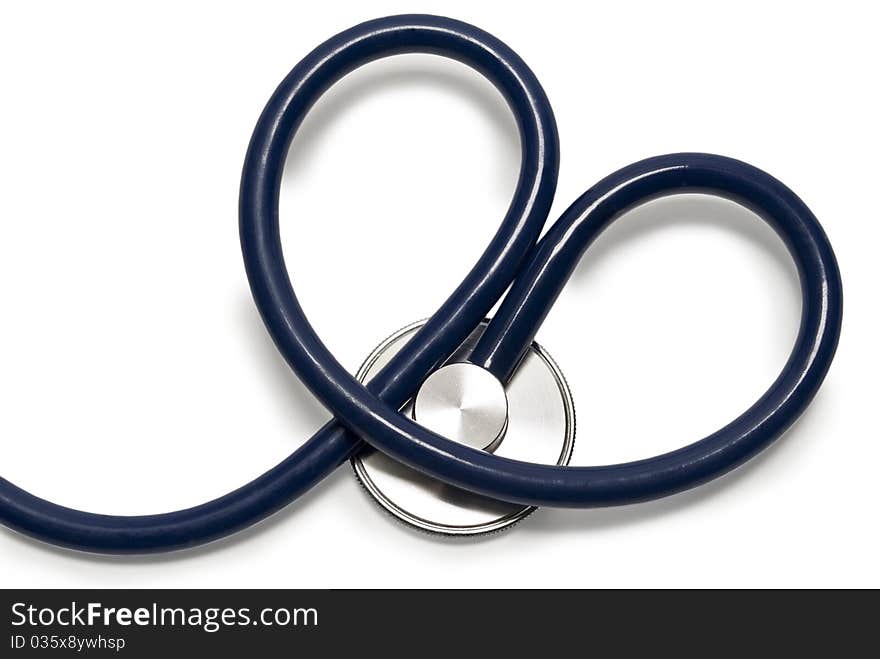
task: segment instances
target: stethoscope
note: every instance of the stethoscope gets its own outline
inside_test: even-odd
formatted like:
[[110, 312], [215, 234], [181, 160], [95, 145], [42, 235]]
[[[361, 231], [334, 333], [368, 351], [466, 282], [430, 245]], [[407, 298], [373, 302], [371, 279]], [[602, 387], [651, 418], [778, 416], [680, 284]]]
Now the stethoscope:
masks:
[[[558, 137], [550, 104], [534, 74], [509, 47], [480, 29], [448, 18], [411, 15], [376, 19], [344, 31], [317, 47], [290, 72], [269, 100], [255, 128], [245, 160], [240, 193], [240, 236], [246, 269], [255, 302], [278, 350], [312, 392], [336, 416], [291, 456], [249, 484], [203, 505], [170, 513], [142, 516], [111, 516], [78, 511], [43, 500], [0, 478], [0, 520], [8, 527], [52, 544], [93, 552], [134, 553], [174, 550], [212, 541], [249, 526], [287, 505], [361, 450], [365, 442], [387, 456], [431, 478], [478, 495], [522, 506], [588, 507], [627, 504], [666, 496], [701, 484], [732, 469], [764, 449], [797, 419], [816, 393], [832, 361], [841, 327], [842, 289], [835, 257], [823, 230], [807, 206], [783, 184], [757, 168], [726, 157], [694, 153], [664, 155], [637, 162], [606, 177], [578, 198], [538, 242], [554, 196], [558, 166]], [[480, 418], [489, 434], [504, 433], [493, 387], [513, 378], [548, 311], [586, 248], [610, 223], [635, 206], [657, 197], [692, 192], [716, 195], [744, 205], [765, 219], [784, 240], [798, 268], [803, 298], [799, 335], [783, 372], [756, 403], [720, 430], [686, 447], [643, 460], [610, 466], [578, 467], [520, 462], [436, 433], [399, 411], [421, 388], [451, 366], [434, 392], [473, 386], [486, 393], [486, 407]], [[289, 143], [309, 109], [333, 83], [354, 69], [375, 59], [410, 52], [432, 53], [456, 59], [478, 70], [500, 90], [514, 113], [521, 139], [522, 164], [513, 200], [500, 227], [481, 257], [450, 297], [364, 386], [339, 364], [312, 328], [298, 302], [287, 274], [279, 236], [279, 190]], [[440, 369], [479, 325], [509, 286], [509, 291], [465, 358]], [[346, 272], [347, 264], [327, 259], [328, 271]]]

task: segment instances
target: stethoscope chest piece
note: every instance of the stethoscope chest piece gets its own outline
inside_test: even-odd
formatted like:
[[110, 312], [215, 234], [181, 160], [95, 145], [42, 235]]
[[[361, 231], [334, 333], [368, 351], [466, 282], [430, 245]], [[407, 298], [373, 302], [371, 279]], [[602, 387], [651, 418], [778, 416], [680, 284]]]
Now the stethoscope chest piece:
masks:
[[[490, 372], [464, 361], [487, 325], [482, 322], [445, 365], [431, 374], [402, 411], [421, 424], [452, 440], [505, 457], [541, 464], [568, 465], [571, 459], [575, 435], [575, 417], [572, 397], [563, 375], [546, 350], [534, 342], [505, 388]], [[408, 467], [377, 451], [366, 450], [359, 453], [351, 461], [355, 474], [368, 493], [379, 505], [398, 519], [420, 530], [447, 535], [465, 536], [494, 532], [510, 527], [534, 511], [535, 507], [503, 502], [457, 488]], [[424, 323], [419, 322], [402, 329], [381, 343], [369, 356], [357, 374], [359, 380], [366, 382], [397, 354]]]

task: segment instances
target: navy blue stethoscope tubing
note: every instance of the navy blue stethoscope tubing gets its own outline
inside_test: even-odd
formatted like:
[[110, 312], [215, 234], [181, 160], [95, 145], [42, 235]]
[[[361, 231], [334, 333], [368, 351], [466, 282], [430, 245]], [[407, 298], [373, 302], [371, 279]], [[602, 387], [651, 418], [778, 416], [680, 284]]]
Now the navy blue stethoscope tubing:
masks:
[[[737, 160], [711, 154], [681, 153], [650, 158], [625, 167], [602, 180], [578, 198], [549, 229], [537, 245], [524, 270], [517, 278], [468, 359], [489, 370], [502, 380], [509, 379], [587, 248], [616, 218], [634, 207], [659, 197], [685, 193], [703, 193], [728, 199], [748, 208], [768, 222], [783, 239], [798, 268], [803, 300], [800, 331], [790, 359], [782, 374], [805, 374], [808, 364], [807, 355], [813, 356], [822, 378], [832, 359], [838, 339], [841, 320], [842, 289], [835, 257], [821, 226], [806, 205], [782, 183], [759, 169]], [[813, 344], [803, 347], [809, 339]]]
[[[802, 292], [801, 326], [792, 353], [778, 378], [754, 405], [714, 434], [678, 450], [643, 460], [608, 466], [576, 467], [534, 464], [505, 458], [459, 444], [425, 429], [362, 387], [332, 356], [311, 329], [294, 298], [273, 300], [271, 309], [282, 309], [287, 326], [296, 329], [277, 343], [304, 382], [334, 414], [366, 441], [395, 459], [447, 483], [502, 500], [534, 506], [581, 507], [620, 505], [666, 496], [701, 484], [730, 470], [765, 448], [792, 424], [811, 401], [828, 371], [839, 339], [842, 310], [842, 287], [835, 257], [823, 230], [807, 206], [781, 182], [751, 165], [722, 156], [684, 153], [661, 156], [641, 161], [612, 174], [578, 198], [541, 241], [468, 359], [505, 378], [512, 372], [583, 251], [595, 237], [615, 219], [638, 204], [667, 194], [707, 193], [740, 202], [767, 220], [784, 240], [798, 268]], [[278, 270], [263, 269], [251, 274], [252, 284], [258, 287], [279, 277]], [[273, 335], [285, 329], [275, 326]]]
[[[290, 72], [271, 97], [255, 128], [244, 165], [240, 197], [241, 235], [246, 267], [262, 315], [285, 356], [297, 327], [289, 323], [288, 306], [273, 308], [274, 301], [293, 297], [278, 240], [278, 190], [289, 143], [306, 112], [323, 92], [346, 73], [377, 58], [412, 52], [434, 53], [457, 59], [483, 73], [504, 95], [517, 121], [523, 158], [514, 196], [503, 222], [487, 250], [455, 292], [398, 357], [370, 382], [370, 391], [395, 407], [410, 397], [424, 378], [450, 355], [491, 309], [536, 241], [553, 201], [558, 171], [558, 136], [552, 111], [542, 87], [525, 63], [507, 45], [478, 28], [448, 18], [412, 15], [373, 20], [344, 31], [317, 47]], [[104, 515], [71, 509], [33, 495], [0, 477], [0, 522], [11, 529], [56, 545], [96, 553], [147, 553], [186, 548], [215, 540], [252, 525], [279, 510], [313, 487], [364, 445], [360, 439], [335, 420], [325, 425], [291, 456], [250, 483], [213, 501], [185, 510], [145, 516]], [[328, 254], [328, 269], [344, 278], [349, 264], [336, 262]], [[294, 342], [318, 341], [307, 322]], [[253, 273], [269, 270], [272, 274], [266, 282]], [[253, 223], [254, 216], [270, 221]]]
[[[653, 499], [699, 485], [736, 467], [770, 444], [794, 422], [814, 397], [828, 370], [838, 343], [842, 319], [842, 286], [835, 257], [825, 233], [808, 207], [782, 183], [755, 167], [733, 159], [707, 154], [671, 154], [636, 162], [605, 178], [575, 201], [542, 238], [525, 270], [519, 275], [468, 359], [505, 379], [511, 375], [585, 249], [613, 221], [632, 208], [657, 197], [685, 193], [705, 193], [730, 199], [752, 210], [769, 223], [783, 239], [797, 266], [802, 294], [801, 322], [795, 345], [780, 375], [758, 401], [729, 424], [698, 442], [663, 455], [624, 464], [594, 467], [555, 467], [516, 462], [481, 452], [460, 450], [440, 444], [400, 442], [389, 432], [374, 443], [382, 450], [409, 464], [422, 464], [429, 451], [450, 462], [431, 474], [441, 474], [454, 483], [495, 497], [534, 505], [577, 506], [617, 505]], [[585, 340], [589, 341], [589, 323], [585, 323]]]
[[[476, 28], [450, 19], [427, 16], [399, 16], [368, 22], [337, 35], [308, 55], [279, 86], [256, 126], [245, 162], [240, 199], [240, 230], [243, 254], [254, 298], [267, 327], [284, 358], [336, 417], [287, 460], [243, 488], [199, 507], [162, 515], [130, 517], [96, 515], [56, 506], [0, 480], [0, 518], [7, 525], [55, 544], [102, 552], [145, 552], [180, 548], [215, 539], [256, 522], [302, 494], [363, 445], [358, 437], [405, 463], [449, 483], [504, 500], [534, 505], [595, 506], [628, 503], [666, 495], [697, 485], [736, 466], [777, 438], [806, 407], [826, 374], [839, 337], [842, 299], [839, 273], [831, 248], [815, 217], [791, 191], [766, 173], [738, 161], [705, 154], [676, 154], [642, 161], [611, 175], [582, 195], [536, 245], [553, 197], [558, 166], [558, 142], [552, 112], [540, 85], [523, 62], [501, 42]], [[801, 329], [786, 368], [760, 400], [736, 420], [702, 441], [664, 455], [624, 465], [562, 468], [518, 462], [467, 448], [430, 432], [396, 412], [426, 376], [456, 349], [513, 281], [508, 294], [470, 358], [504, 379], [510, 376], [583, 251], [607, 225], [631, 207], [655, 197], [683, 192], [706, 192], [730, 198], [755, 210], [781, 234], [798, 266], [803, 294]], [[294, 294], [281, 251], [278, 221], [278, 199], [284, 160], [292, 137], [309, 108], [332, 83], [353, 69], [376, 58], [406, 52], [430, 52], [458, 59], [482, 72], [504, 94], [516, 118], [521, 137], [522, 165], [514, 198], [499, 231], [466, 279], [397, 357], [364, 388], [342, 367], [313, 331]], [[346, 265], [328, 258], [328, 271], [344, 277]]]

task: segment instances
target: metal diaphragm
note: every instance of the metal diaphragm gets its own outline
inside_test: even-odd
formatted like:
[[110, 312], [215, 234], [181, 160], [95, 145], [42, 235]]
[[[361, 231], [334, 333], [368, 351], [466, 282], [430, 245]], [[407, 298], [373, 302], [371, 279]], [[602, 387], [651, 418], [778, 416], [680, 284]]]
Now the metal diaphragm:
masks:
[[[504, 390], [507, 407], [506, 420], [497, 439], [468, 437], [468, 430], [494, 433], [474, 424], [473, 418], [484, 419], [488, 409], [497, 408], [497, 394], [491, 391], [491, 384], [469, 371], [480, 367], [459, 368], [485, 329], [486, 320], [477, 327], [444, 367], [434, 372], [438, 377], [429, 377], [415, 398], [422, 415], [417, 421], [435, 430], [448, 429], [447, 438], [474, 446], [480, 444], [497, 455], [535, 463], [569, 465], [574, 445], [575, 417], [572, 397], [561, 371], [546, 351], [534, 342]], [[351, 460], [354, 472], [366, 491], [387, 511], [400, 520], [421, 530], [445, 535], [464, 536], [494, 532], [510, 527], [534, 511], [535, 507], [499, 501], [446, 484], [398, 462], [380, 452], [367, 448]], [[402, 329], [381, 343], [368, 357], [357, 373], [357, 379], [365, 383], [397, 353], [425, 322], [421, 321]], [[414, 404], [411, 400], [401, 410], [412, 417]], [[490, 427], [498, 426], [496, 412], [492, 410]], [[428, 411], [433, 416], [429, 423], [424, 416]], [[448, 410], [440, 409], [445, 402]]]

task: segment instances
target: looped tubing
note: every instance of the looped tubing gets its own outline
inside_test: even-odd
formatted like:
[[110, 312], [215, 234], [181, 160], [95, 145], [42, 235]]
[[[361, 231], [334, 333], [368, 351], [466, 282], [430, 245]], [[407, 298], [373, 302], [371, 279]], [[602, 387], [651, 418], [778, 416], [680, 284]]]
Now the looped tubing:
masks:
[[[842, 298], [840, 277], [832, 249], [814, 216], [795, 194], [768, 174], [742, 162], [708, 154], [674, 154], [641, 161], [612, 174], [578, 198], [540, 242], [536, 242], [552, 202], [558, 169], [558, 140], [552, 112], [543, 90], [527, 66], [506, 45], [479, 29], [451, 19], [428, 16], [398, 16], [371, 21], [345, 31], [319, 46], [292, 70], [269, 101], [255, 129], [244, 165], [240, 201], [240, 234], [245, 265], [256, 304], [277, 348], [309, 388], [336, 416], [289, 458], [248, 485], [202, 506], [166, 514], [134, 517], [100, 515], [68, 509], [38, 498], [0, 478], [0, 522], [48, 542], [82, 550], [117, 553], [161, 551], [191, 546], [219, 538], [256, 522], [300, 496], [363, 446], [359, 437], [398, 460], [443, 481], [502, 500], [525, 504], [581, 507], [622, 504], [660, 497], [692, 487], [730, 470], [764, 448], [792, 424], [813, 398], [831, 363], [840, 333]], [[449, 357], [507, 289], [512, 287], [469, 359], [508, 380], [585, 249], [617, 217], [652, 198], [685, 192], [699, 192], [725, 197], [749, 207], [770, 223], [784, 240], [798, 268], [803, 296], [801, 327], [790, 357], [780, 376], [754, 405], [719, 431], [687, 447], [642, 461], [602, 467], [560, 467], [519, 462], [468, 448], [422, 428], [397, 411], [429, 373]], [[502, 92], [513, 112], [520, 132], [522, 164], [512, 203], [496, 235], [468, 276], [401, 352], [365, 388], [338, 363], [313, 330], [294, 295], [282, 254], [278, 221], [279, 188], [288, 147], [305, 114], [325, 90], [346, 73], [374, 59], [407, 52], [433, 53], [457, 59], [481, 72]]]
[[[457, 59], [482, 73], [503, 93], [515, 115], [521, 139], [522, 163], [514, 197], [498, 233], [465, 280], [409, 345], [370, 384], [370, 391], [395, 407], [410, 397], [430, 371], [449, 357], [499, 298], [540, 233], [554, 196], [558, 167], [558, 140], [555, 121], [544, 91], [525, 63], [507, 46], [484, 31], [455, 20], [430, 16], [397, 16], [370, 21], [340, 33], [316, 48], [289, 73], [270, 99], [257, 124], [245, 159], [240, 198], [241, 234], [247, 270], [253, 280], [258, 243], [268, 248], [262, 268], [275, 272], [274, 284], [254, 291], [266, 324], [283, 328], [274, 338], [282, 346], [289, 329], [282, 309], [266, 309], [275, 295], [292, 295], [278, 242], [278, 191], [288, 146], [308, 109], [327, 88], [351, 70], [378, 58], [410, 52], [432, 53]], [[0, 477], [0, 524], [52, 544], [85, 551], [104, 553], [147, 553], [186, 548], [215, 540], [257, 523], [305, 493], [363, 446], [363, 442], [335, 419], [324, 426], [291, 456], [253, 481], [224, 496], [193, 508], [156, 515], [136, 516], [103, 515], [71, 509], [35, 496]], [[257, 214], [269, 221], [257, 225], [250, 220]]]

